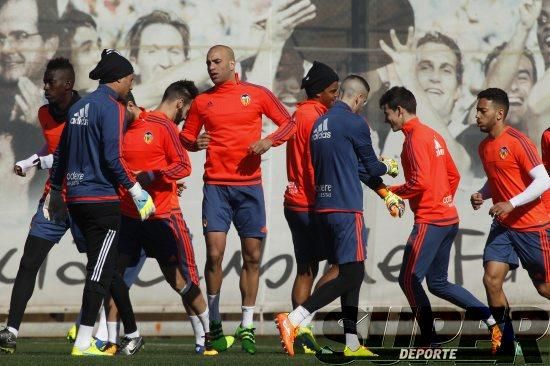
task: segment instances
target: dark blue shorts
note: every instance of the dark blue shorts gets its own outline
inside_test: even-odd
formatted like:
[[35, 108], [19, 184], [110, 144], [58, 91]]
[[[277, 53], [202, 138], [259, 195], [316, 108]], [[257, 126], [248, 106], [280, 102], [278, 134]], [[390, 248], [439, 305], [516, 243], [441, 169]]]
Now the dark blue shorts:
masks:
[[320, 234], [327, 249], [328, 259], [329, 263], [340, 264], [365, 261], [366, 257], [367, 233], [362, 214], [351, 212], [331, 212], [329, 213], [317, 213], [315, 216]]
[[215, 185], [205, 184], [203, 188], [203, 201], [202, 205], [203, 223], [203, 230], [204, 234], [211, 232], [228, 232], [232, 221], [241, 238], [264, 238], [267, 232], [266, 225], [266, 219], [264, 198], [262, 185], [231, 186], [225, 185]]
[[521, 261], [522, 266], [528, 271], [529, 275], [534, 282], [541, 283], [550, 283], [550, 243], [549, 239], [550, 229], [535, 231], [518, 231], [504, 227], [497, 222], [493, 222], [489, 233], [484, 251], [483, 259], [484, 263], [491, 261], [501, 262], [509, 264], [511, 269], [516, 269]]
[[86, 253], [86, 243], [83, 235], [77, 225], [68, 215], [65, 222], [55, 222], [47, 220], [44, 216], [43, 209], [44, 202], [40, 201], [36, 212], [31, 221], [29, 235], [35, 236], [55, 243], [58, 243], [66, 232], [70, 230], [77, 248], [80, 253]]
[[160, 266], [169, 266], [176, 265], [181, 267], [186, 281], [199, 285], [199, 276], [195, 260], [194, 252], [191, 241], [188, 228], [180, 213], [177, 214], [173, 213], [169, 219], [159, 219], [142, 221], [122, 215], [121, 222], [119, 245], [119, 253], [127, 255], [131, 258], [129, 265], [131, 267], [136, 266], [140, 260], [142, 249], [148, 257], [156, 259]]
[[299, 264], [308, 264], [322, 261], [327, 259], [327, 254], [326, 247], [321, 240], [319, 234], [319, 229], [316, 222], [314, 213], [310, 211], [295, 211], [285, 208], [284, 210], [284, 214], [290, 229], [292, 236], [293, 243], [296, 262]]

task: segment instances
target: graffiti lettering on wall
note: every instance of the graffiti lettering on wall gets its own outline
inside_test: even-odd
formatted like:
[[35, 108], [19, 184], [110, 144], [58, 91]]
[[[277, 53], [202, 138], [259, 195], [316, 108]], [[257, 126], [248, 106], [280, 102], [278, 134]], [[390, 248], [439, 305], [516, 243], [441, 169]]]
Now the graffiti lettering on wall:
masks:
[[[287, 254], [282, 254], [269, 258], [265, 258], [262, 252], [262, 264], [260, 268], [260, 276], [264, 276], [265, 285], [270, 289], [276, 289], [281, 287], [293, 280], [292, 275], [295, 263], [293, 255]], [[462, 253], [462, 244], [466, 236], [475, 236], [484, 241], [485, 233], [480, 231], [469, 229], [459, 229], [454, 246], [454, 272], [455, 284], [464, 285], [464, 264], [473, 261], [481, 261], [483, 254], [473, 255], [467, 255]], [[383, 278], [389, 282], [397, 283], [405, 245], [397, 245], [387, 253], [383, 260], [376, 264]], [[57, 279], [63, 284], [71, 286], [80, 285], [84, 283], [86, 269], [82, 262], [71, 261], [60, 265], [56, 272]], [[10, 276], [4, 272], [9, 263], [19, 260], [18, 248], [11, 248], [0, 257], [0, 283], [11, 284], [15, 281], [15, 276]], [[223, 269], [223, 278], [227, 277], [233, 272], [240, 276], [242, 263], [242, 252], [238, 249], [230, 257]], [[134, 284], [139, 287], [151, 287], [165, 280], [162, 276], [145, 280], [142, 275]], [[37, 282], [38, 288], [42, 289], [46, 280], [46, 269], [48, 265], [47, 258], [38, 273]], [[364, 284], [374, 284], [378, 282], [372, 276], [373, 269], [367, 267]], [[516, 282], [516, 271], [511, 271], [505, 281]], [[324, 266], [324, 272], [328, 271], [329, 263]], [[277, 271], [270, 271], [271, 268], [277, 268]]]

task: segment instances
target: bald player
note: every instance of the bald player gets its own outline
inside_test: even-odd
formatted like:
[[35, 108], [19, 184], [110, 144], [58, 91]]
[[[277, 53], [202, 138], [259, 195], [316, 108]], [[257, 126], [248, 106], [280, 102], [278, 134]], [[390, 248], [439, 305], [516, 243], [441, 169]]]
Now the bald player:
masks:
[[[260, 170], [261, 156], [273, 146], [281, 145], [295, 133], [295, 124], [283, 105], [279, 102], [272, 92], [260, 86], [240, 81], [235, 71], [235, 57], [232, 49], [223, 45], [216, 45], [208, 51], [206, 62], [210, 78], [215, 85], [200, 95], [193, 101], [185, 124], [180, 134], [181, 143], [190, 151], [206, 150], [203, 196], [203, 226], [207, 249], [205, 273], [210, 314], [212, 344], [216, 350], [222, 351], [231, 346], [234, 341], [231, 337], [224, 337], [219, 310], [219, 299], [223, 276], [221, 267], [225, 249], [227, 233], [232, 221], [240, 237], [243, 263], [240, 279], [240, 287], [242, 298], [242, 321], [234, 336], [242, 341], [243, 351], [255, 355], [256, 349], [253, 322], [254, 309], [259, 281], [259, 268], [262, 242], [267, 233], [264, 201]], [[278, 127], [277, 131], [261, 139], [262, 115], [268, 116]], [[204, 127], [205, 132], [198, 136]]]

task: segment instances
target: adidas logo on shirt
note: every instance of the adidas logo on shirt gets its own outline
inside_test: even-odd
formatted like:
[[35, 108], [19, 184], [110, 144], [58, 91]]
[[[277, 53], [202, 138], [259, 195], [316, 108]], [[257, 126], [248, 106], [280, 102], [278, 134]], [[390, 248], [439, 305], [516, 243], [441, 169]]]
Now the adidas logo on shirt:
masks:
[[324, 139], [330, 139], [331, 137], [331, 133], [328, 129], [328, 118], [327, 118], [313, 131], [312, 136], [313, 140]]
[[434, 143], [436, 156], [443, 156], [444, 154], [444, 150], [441, 145], [437, 140], [438, 139], [434, 138]]
[[87, 103], [84, 107], [79, 110], [78, 112], [74, 113], [69, 123], [71, 124], [80, 125], [88, 125], [88, 117], [89, 103]]

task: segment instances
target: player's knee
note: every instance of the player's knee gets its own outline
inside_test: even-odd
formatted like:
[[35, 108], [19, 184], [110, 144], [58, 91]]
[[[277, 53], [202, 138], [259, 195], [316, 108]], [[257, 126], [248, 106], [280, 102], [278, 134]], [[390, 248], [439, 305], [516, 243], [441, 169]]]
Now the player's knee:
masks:
[[48, 240], [31, 235], [29, 235], [26, 240], [25, 247], [20, 263], [20, 270], [31, 272], [37, 272], [44, 261], [50, 249], [54, 244], [54, 243]]
[[483, 277], [483, 283], [487, 292], [498, 292], [502, 290], [502, 282], [500, 278], [489, 273], [485, 273]]
[[243, 258], [243, 267], [249, 269], [259, 269], [260, 263], [260, 251], [254, 251], [252, 252], [243, 252], [242, 256]]
[[209, 253], [207, 254], [206, 263], [206, 270], [214, 271], [217, 270], [221, 270], [223, 258], [223, 255], [218, 253]]
[[339, 272], [338, 277], [341, 281], [344, 286], [351, 288], [360, 286], [362, 284], [364, 277], [364, 262], [356, 262], [354, 263], [350, 263], [344, 264], [339, 267]]
[[418, 276], [418, 274], [414, 272], [410, 273], [412, 272], [401, 271], [399, 277], [399, 283], [401, 287], [404, 291], [407, 286], [407, 283], [412, 284], [421, 284], [423, 279]]
[[319, 266], [318, 262], [313, 262], [309, 263], [297, 263], [297, 277], [311, 278], [313, 279], [317, 277]]
[[108, 293], [107, 288], [108, 290], [107, 284], [105, 280], [96, 281], [88, 279], [87, 279], [85, 284], [84, 291], [85, 292], [94, 292], [99, 294], [105, 297]]
[[405, 290], [405, 280], [406, 276], [404, 271], [401, 271], [398, 278], [398, 282], [402, 290]]
[[539, 294], [543, 297], [550, 299], [550, 283], [540, 283], [542, 284], [538, 284], [535, 286]]
[[31, 253], [25, 252], [21, 259], [20, 264], [20, 269], [21, 271], [30, 272], [38, 272], [39, 269], [42, 263], [42, 261]]
[[445, 293], [448, 283], [446, 280], [436, 279], [429, 279], [427, 282], [428, 290], [434, 295], [439, 296]]

